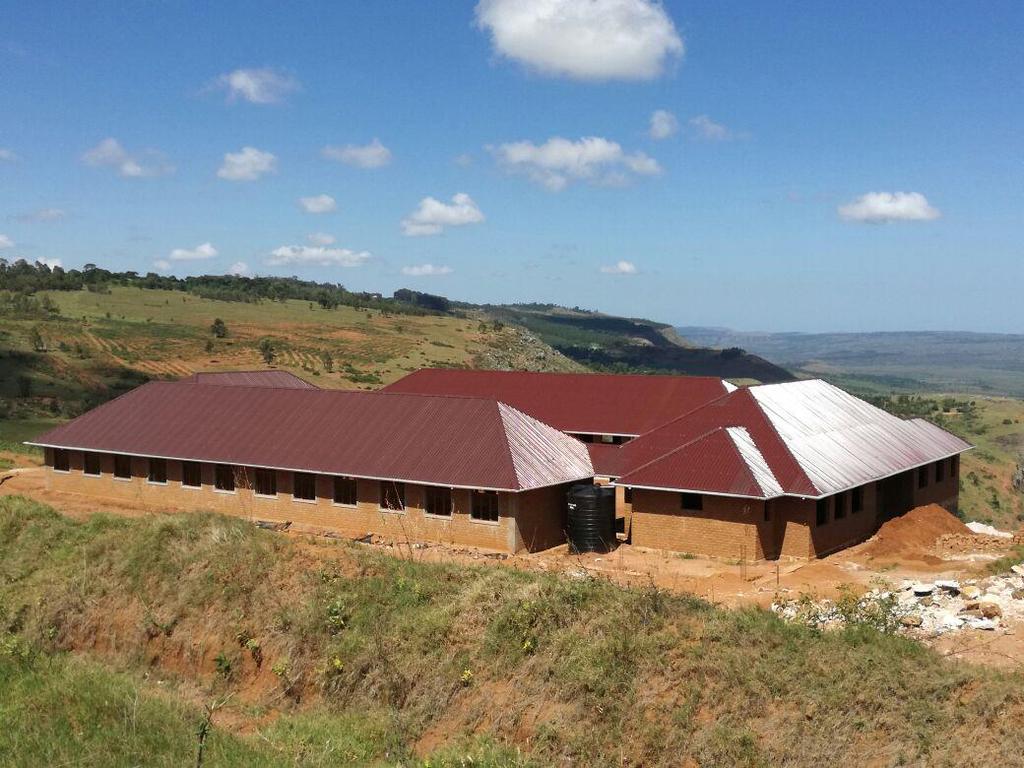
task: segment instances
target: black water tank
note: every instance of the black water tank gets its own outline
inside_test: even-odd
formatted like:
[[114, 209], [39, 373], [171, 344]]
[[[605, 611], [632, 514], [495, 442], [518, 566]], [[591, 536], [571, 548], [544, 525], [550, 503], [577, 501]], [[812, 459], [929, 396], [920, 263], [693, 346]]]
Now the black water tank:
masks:
[[573, 553], [594, 552], [609, 552], [617, 543], [614, 530], [615, 522], [615, 488], [580, 484], [570, 488], [567, 495], [569, 552]]

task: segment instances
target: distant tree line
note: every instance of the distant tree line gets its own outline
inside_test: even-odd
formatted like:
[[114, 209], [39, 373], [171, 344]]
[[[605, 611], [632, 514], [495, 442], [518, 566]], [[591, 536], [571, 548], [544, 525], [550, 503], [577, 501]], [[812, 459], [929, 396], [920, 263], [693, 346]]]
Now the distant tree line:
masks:
[[88, 263], [81, 269], [67, 269], [19, 260], [11, 262], [0, 258], [0, 290], [24, 296], [41, 291], [79, 291], [108, 292], [111, 286], [121, 286], [180, 291], [209, 299], [255, 303], [266, 301], [302, 300], [317, 304], [324, 309], [333, 309], [339, 306], [374, 309], [384, 312], [417, 315], [451, 313], [453, 304], [445, 297], [401, 288], [390, 299], [374, 293], [348, 291], [342, 284], [301, 280], [296, 277], [252, 277], [232, 275], [211, 275], [179, 277], [151, 272], [143, 274], [133, 271], [114, 272]]

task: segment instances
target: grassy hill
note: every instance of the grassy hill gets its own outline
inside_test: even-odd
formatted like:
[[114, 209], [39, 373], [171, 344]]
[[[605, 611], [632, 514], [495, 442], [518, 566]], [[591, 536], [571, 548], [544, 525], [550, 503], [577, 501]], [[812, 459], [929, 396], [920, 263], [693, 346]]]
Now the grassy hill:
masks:
[[757, 381], [767, 383], [790, 380], [793, 376], [782, 367], [738, 348], [714, 349], [692, 345], [681, 338], [670, 325], [637, 318], [626, 318], [548, 305], [504, 305], [482, 307], [492, 316], [504, 322], [522, 326], [566, 356], [592, 368], [620, 372], [672, 373], [690, 375], [713, 375], [739, 382]]
[[919, 392], [963, 392], [1024, 397], [1024, 335], [956, 332], [823, 333], [819, 334], [739, 332], [721, 328], [682, 327], [675, 330], [695, 344], [719, 348], [740, 346], [803, 375], [822, 376], [845, 386], [863, 390]]
[[[576, 370], [580, 367], [521, 329], [492, 323], [482, 314], [394, 314], [384, 310], [343, 305], [325, 309], [313, 302], [294, 300], [250, 302], [209, 299], [176, 290], [113, 286], [105, 291], [43, 291], [35, 296], [56, 311], [8, 311], [0, 324], [0, 400], [6, 410], [2, 437], [9, 441], [32, 431], [32, 425], [70, 416], [152, 378], [177, 378], [199, 370], [263, 368], [267, 365], [260, 346], [265, 339], [272, 349], [271, 365], [293, 372], [326, 388], [377, 388], [423, 366], [509, 367], [543, 370]], [[227, 333], [220, 339], [210, 329], [216, 318], [223, 320]]]
[[194, 764], [206, 705], [215, 707], [204, 758], [209, 766], [473, 765], [711, 766], [928, 765], [1017, 765], [1024, 750], [1024, 679], [1019, 671], [995, 671], [955, 663], [915, 643], [859, 624], [825, 633], [786, 623], [761, 609], [726, 611], [699, 600], [650, 588], [622, 588], [595, 578], [576, 579], [491, 566], [474, 567], [421, 563], [338, 541], [290, 538], [257, 529], [245, 521], [211, 515], [152, 516], [133, 520], [100, 516], [76, 523], [28, 500], [5, 496], [0, 502], [0, 745], [4, 765], [175, 766]]

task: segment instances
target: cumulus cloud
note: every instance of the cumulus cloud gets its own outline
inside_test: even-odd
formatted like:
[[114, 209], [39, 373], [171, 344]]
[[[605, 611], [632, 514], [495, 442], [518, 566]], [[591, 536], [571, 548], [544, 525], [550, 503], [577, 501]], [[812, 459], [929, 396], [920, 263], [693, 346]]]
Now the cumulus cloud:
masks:
[[7, 148], [0, 148], [0, 162], [12, 162], [17, 159], [17, 155], [11, 150]]
[[158, 259], [154, 261], [154, 266], [158, 271], [165, 272], [170, 272], [172, 265], [168, 260], [164, 259]]
[[654, 139], [661, 140], [670, 136], [679, 130], [679, 122], [674, 115], [666, 110], [655, 110], [650, 117], [650, 137]]
[[301, 89], [299, 82], [292, 76], [269, 68], [242, 68], [219, 76], [213, 83], [212, 88], [225, 91], [229, 102], [241, 100], [260, 105], [280, 103], [291, 93]]
[[114, 138], [110, 137], [103, 140], [98, 144], [85, 152], [81, 157], [82, 162], [88, 166], [114, 169], [120, 177], [135, 178], [154, 177], [168, 174], [174, 171], [174, 167], [167, 163], [162, 154], [153, 150], [148, 150], [138, 153], [130, 153]]
[[682, 56], [685, 48], [672, 20], [660, 2], [653, 0], [481, 0], [476, 8], [476, 25], [490, 34], [493, 49], [497, 54], [516, 61], [539, 73], [588, 80], [622, 79], [627, 80], [653, 79], [663, 72], [667, 63]]
[[614, 185], [625, 183], [631, 175], [656, 175], [662, 171], [657, 161], [642, 152], [626, 153], [618, 143], [601, 137], [588, 137], [575, 141], [560, 137], [554, 137], [539, 146], [529, 141], [506, 143], [491, 149], [498, 161], [508, 172], [522, 174], [553, 191], [561, 190], [573, 181], [584, 181], [595, 184]]
[[266, 262], [269, 266], [298, 265], [309, 264], [323, 266], [359, 267], [372, 257], [368, 251], [354, 251], [344, 248], [332, 248], [317, 246], [293, 245], [286, 245], [273, 250]]
[[28, 223], [47, 222], [55, 222], [66, 218], [67, 214], [63, 209], [55, 208], [43, 208], [17, 215], [15, 218], [20, 222]]
[[634, 263], [626, 260], [618, 260], [615, 264], [602, 266], [600, 267], [600, 271], [605, 274], [628, 275], [636, 274], [638, 270]]
[[35, 261], [48, 267], [52, 270], [56, 268], [62, 268], [62, 260], [58, 258], [51, 258], [41, 257]]
[[235, 276], [239, 276], [248, 275], [250, 271], [248, 266], [245, 262], [237, 261], [232, 264], [227, 270], [227, 274]]
[[472, 154], [468, 153], [462, 153], [454, 158], [454, 163], [459, 166], [465, 168], [471, 166], [474, 161]]
[[197, 246], [193, 249], [176, 248], [171, 251], [168, 258], [173, 261], [179, 261], [202, 260], [213, 258], [217, 256], [219, 252], [210, 242], [206, 242]]
[[302, 197], [298, 199], [301, 206], [307, 213], [318, 214], [328, 213], [336, 210], [336, 202], [334, 198], [326, 194], [322, 194], [316, 196]]
[[868, 223], [884, 223], [894, 221], [927, 221], [937, 219], [941, 216], [940, 211], [929, 204], [925, 196], [916, 192], [870, 192], [847, 204], [838, 207], [838, 214], [843, 220]]
[[325, 246], [334, 244], [336, 241], [336, 237], [328, 233], [318, 232], [307, 234], [307, 239], [311, 244], [319, 246]]
[[403, 275], [416, 277], [421, 276], [437, 276], [446, 275], [452, 273], [453, 269], [447, 266], [436, 266], [429, 263], [419, 265], [407, 266], [400, 268]]
[[688, 121], [692, 134], [697, 138], [710, 141], [729, 141], [740, 136], [724, 125], [716, 122], [707, 115], [703, 114], [689, 119]]
[[322, 151], [324, 157], [357, 167], [367, 169], [378, 168], [389, 164], [392, 158], [392, 152], [375, 137], [369, 144], [363, 145], [325, 146]]
[[452, 198], [452, 202], [447, 204], [432, 197], [423, 198], [415, 210], [401, 222], [402, 231], [408, 236], [420, 236], [440, 234], [445, 227], [454, 227], [483, 222], [485, 217], [471, 197], [464, 193], [457, 193]]
[[246, 145], [239, 153], [226, 153], [221, 167], [217, 172], [217, 176], [224, 179], [234, 181], [253, 181], [268, 173], [276, 172], [277, 160], [276, 155]]
[[8, 236], [4, 234], [0, 234], [0, 250], [13, 248], [15, 244], [13, 240]]
[[650, 121], [649, 135], [656, 140], [662, 140], [668, 138], [676, 133], [679, 125], [677, 119], [674, 114], [668, 111], [659, 109], [652, 113]]

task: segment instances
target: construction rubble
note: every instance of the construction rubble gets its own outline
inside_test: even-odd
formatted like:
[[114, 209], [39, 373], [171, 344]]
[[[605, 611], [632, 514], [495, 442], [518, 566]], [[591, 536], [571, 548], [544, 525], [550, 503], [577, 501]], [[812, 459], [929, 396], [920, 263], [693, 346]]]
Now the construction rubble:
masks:
[[823, 630], [836, 629], [855, 623], [868, 624], [880, 630], [920, 637], [933, 637], [967, 629], [1013, 633], [1018, 623], [1024, 620], [1024, 563], [1012, 566], [1010, 574], [976, 579], [923, 582], [904, 581], [897, 587], [878, 587], [858, 596], [851, 594], [835, 599], [815, 600], [806, 595], [795, 598], [781, 597], [772, 603], [771, 610], [785, 620]]

